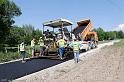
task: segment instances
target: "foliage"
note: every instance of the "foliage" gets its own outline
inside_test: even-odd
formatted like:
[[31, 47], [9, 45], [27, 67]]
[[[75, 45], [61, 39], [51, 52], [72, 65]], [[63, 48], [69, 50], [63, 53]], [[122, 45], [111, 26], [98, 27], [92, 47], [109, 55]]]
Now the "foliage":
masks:
[[112, 31], [108, 32], [105, 32], [105, 36], [104, 39], [107, 40], [112, 40], [116, 39], [116, 32]]
[[96, 29], [91, 30], [96, 32], [97, 32], [97, 33], [99, 40], [99, 41], [108, 40], [121, 39], [123, 39], [124, 38], [124, 34], [123, 31], [108, 31], [106, 32], [100, 27]]
[[9, 53], [0, 52], [0, 62], [6, 62], [12, 60], [21, 58], [21, 55], [17, 52], [7, 52]]
[[101, 41], [103, 41], [105, 36], [105, 32], [100, 26], [96, 31], [98, 35], [98, 39]]
[[24, 33], [22, 29], [17, 27], [13, 27], [10, 29], [10, 33], [6, 38], [5, 43], [9, 45], [9, 46], [13, 46], [21, 42], [22, 38], [23, 40]]
[[23, 25], [22, 27], [14, 26], [10, 29], [10, 35], [7, 37], [5, 43], [6, 41], [6, 45], [7, 44], [10, 46], [16, 46], [22, 42], [23, 40], [26, 44], [30, 45], [30, 43], [32, 39], [32, 38], [36, 38], [38, 40], [41, 35], [42, 37], [42, 33], [41, 30], [36, 29], [36, 31], [32, 25]]
[[19, 7], [13, 2], [9, 0], [0, 0], [0, 43], [3, 43], [7, 35], [9, 35], [9, 31], [12, 25], [15, 21], [12, 19], [16, 16], [20, 16], [21, 15], [21, 11]]
[[[0, 52], [0, 62], [8, 62], [6, 61], [14, 60], [22, 58], [21, 54], [17, 52], [7, 52], [9, 53]], [[26, 54], [26, 58], [27, 58], [31, 57], [31, 53], [30, 55], [27, 51]]]
[[[35, 30], [33, 26], [31, 25], [24, 25], [23, 24], [22, 29], [24, 33], [24, 34], [21, 38], [23, 39], [19, 39], [25, 42], [26, 44], [30, 44], [31, 39], [32, 40], [34, 33]], [[18, 45], [20, 43], [19, 41]]]
[[122, 31], [118, 31], [117, 33], [117, 37], [120, 39], [124, 38], [124, 33]]

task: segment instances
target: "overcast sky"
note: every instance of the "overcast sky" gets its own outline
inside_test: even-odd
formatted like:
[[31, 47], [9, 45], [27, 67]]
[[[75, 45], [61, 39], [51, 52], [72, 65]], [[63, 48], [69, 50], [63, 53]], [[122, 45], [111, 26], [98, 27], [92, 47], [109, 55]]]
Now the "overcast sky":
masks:
[[59, 18], [64, 18], [69, 20], [73, 22], [74, 23], [73, 27], [77, 26], [76, 25], [76, 22], [83, 19], [88, 18], [90, 19], [94, 27], [95, 28], [102, 27], [106, 30], [110, 30], [117, 29], [117, 26], [118, 28], [120, 24], [123, 29], [124, 25], [124, 0], [11, 0], [13, 1], [20, 7], [22, 11], [22, 15], [20, 17], [16, 17], [15, 19], [16, 23], [14, 24], [21, 26], [24, 24], [30, 24], [34, 26], [36, 28], [42, 29], [42, 23], [47, 21]]

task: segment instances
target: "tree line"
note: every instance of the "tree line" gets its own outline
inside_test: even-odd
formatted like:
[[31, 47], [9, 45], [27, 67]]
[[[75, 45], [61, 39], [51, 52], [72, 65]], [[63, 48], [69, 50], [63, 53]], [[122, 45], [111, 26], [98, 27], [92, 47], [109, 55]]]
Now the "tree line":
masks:
[[[38, 41], [39, 37], [43, 36], [42, 33], [42, 31], [38, 29], [33, 29], [35, 28], [31, 25], [23, 25], [22, 27], [14, 26], [10, 28], [10, 32], [8, 36], [5, 37], [7, 38], [3, 41], [5, 41], [5, 45], [8, 46], [16, 46], [22, 42], [23, 40], [26, 44], [30, 45], [30, 40], [31, 42], [32, 38], [36, 38]], [[99, 41], [107, 40], [122, 39], [124, 38], [124, 33], [121, 31], [108, 31], [106, 32], [100, 27], [96, 29], [93, 29], [93, 31], [97, 32], [98, 37]]]
[[93, 29], [93, 31], [97, 32], [98, 37], [99, 41], [108, 40], [120, 39], [124, 39], [124, 35], [123, 31], [119, 30], [121, 31], [105, 31], [100, 27], [96, 29]]
[[10, 33], [9, 34], [6, 38], [5, 41], [5, 45], [8, 46], [16, 46], [22, 42], [25, 42], [25, 44], [29, 45], [32, 39], [32, 38], [36, 38], [38, 40], [42, 35], [42, 31], [38, 29], [33, 29], [35, 28], [31, 25], [23, 25], [22, 27], [14, 26], [10, 29]]

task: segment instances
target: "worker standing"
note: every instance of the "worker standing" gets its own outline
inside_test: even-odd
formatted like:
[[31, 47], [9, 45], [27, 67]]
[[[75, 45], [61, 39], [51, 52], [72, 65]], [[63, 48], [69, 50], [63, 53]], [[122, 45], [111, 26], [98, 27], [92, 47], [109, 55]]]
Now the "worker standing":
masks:
[[73, 32], [71, 32], [71, 34], [70, 37], [71, 35], [73, 42], [75, 38], [76, 40], [76, 38]]
[[64, 51], [65, 44], [65, 40], [61, 38], [63, 37], [61, 36], [60, 35], [58, 42], [57, 42], [59, 47], [59, 51], [60, 59], [63, 59], [64, 52], [65, 50]]
[[79, 57], [80, 51], [79, 53], [80, 42], [79, 44], [78, 39], [74, 39], [74, 41], [69, 45], [73, 48], [74, 54], [74, 60], [77, 64], [79, 61]]
[[26, 56], [25, 45], [23, 41], [20, 45], [20, 52], [22, 56], [22, 63], [25, 63], [25, 58]]
[[40, 55], [43, 56], [45, 52], [45, 47], [43, 39], [43, 37], [40, 37], [39, 41], [40, 47]]
[[32, 57], [34, 57], [35, 53], [35, 38], [33, 38], [31, 42], [32, 53]]

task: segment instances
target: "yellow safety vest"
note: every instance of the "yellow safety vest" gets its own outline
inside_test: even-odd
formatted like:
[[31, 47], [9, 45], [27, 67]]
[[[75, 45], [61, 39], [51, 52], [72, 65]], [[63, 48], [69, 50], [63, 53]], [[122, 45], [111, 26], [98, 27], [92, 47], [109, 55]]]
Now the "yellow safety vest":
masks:
[[79, 51], [79, 43], [78, 42], [74, 42], [73, 45], [73, 50], [75, 51]]
[[39, 42], [40, 46], [44, 46], [44, 41], [43, 40], [39, 40]]
[[64, 47], [65, 45], [65, 41], [63, 39], [59, 39], [61, 40], [58, 40], [59, 47]]
[[35, 45], [35, 43], [32, 39], [31, 43], [31, 47], [34, 47]]
[[20, 44], [20, 51], [25, 51], [25, 45], [24, 44]]

